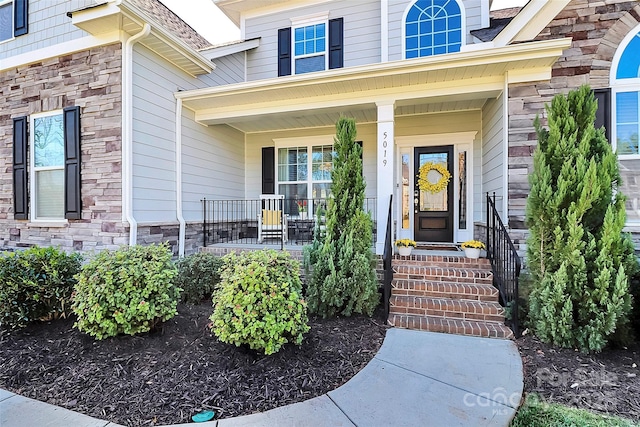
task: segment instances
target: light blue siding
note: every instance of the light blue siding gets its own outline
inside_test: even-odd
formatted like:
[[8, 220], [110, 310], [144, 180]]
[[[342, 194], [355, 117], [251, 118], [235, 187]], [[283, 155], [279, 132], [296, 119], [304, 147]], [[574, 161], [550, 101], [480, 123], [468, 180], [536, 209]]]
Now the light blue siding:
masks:
[[71, 24], [71, 19], [66, 14], [67, 12], [96, 4], [94, 0], [70, 0], [66, 1], [48, 0], [29, 0], [28, 33], [6, 42], [0, 44], [0, 59], [2, 59], [40, 49], [87, 36], [87, 33]]
[[482, 118], [483, 122], [482, 129], [482, 189], [483, 193], [491, 193], [495, 192], [498, 199], [496, 205], [499, 211], [501, 209], [504, 186], [504, 166], [503, 151], [504, 133], [503, 94], [496, 99], [489, 100], [484, 106]]
[[291, 27], [291, 19], [308, 15], [329, 12], [329, 19], [344, 18], [344, 67], [349, 67], [380, 62], [380, 3], [376, 1], [364, 0], [339, 0], [308, 7], [295, 8], [282, 12], [251, 18], [246, 20], [245, 38], [261, 37], [259, 47], [247, 53], [247, 77], [248, 81], [277, 77], [277, 41], [278, 29]]
[[[208, 75], [196, 80], [141, 45], [136, 45], [134, 49], [133, 84], [133, 202], [134, 216], [138, 222], [144, 223], [176, 221], [175, 114], [176, 103], [174, 92], [178, 90], [188, 90], [234, 82], [233, 72]], [[192, 112], [183, 109], [183, 176], [185, 180], [183, 190], [183, 204], [188, 208], [184, 218], [195, 220], [200, 219], [200, 199], [213, 193], [241, 194], [244, 189], [243, 171], [244, 151], [244, 139], [228, 128], [223, 132], [214, 127], [208, 128], [194, 122]], [[219, 60], [220, 64], [233, 64], [233, 55], [227, 59]]]

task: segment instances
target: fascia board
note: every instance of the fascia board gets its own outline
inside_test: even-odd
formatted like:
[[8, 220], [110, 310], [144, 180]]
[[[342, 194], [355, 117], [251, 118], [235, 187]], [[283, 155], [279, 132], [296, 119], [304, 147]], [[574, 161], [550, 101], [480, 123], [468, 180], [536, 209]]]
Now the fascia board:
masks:
[[524, 42], [533, 40], [557, 15], [561, 11], [569, 4], [570, 0], [530, 0], [522, 9], [500, 33], [494, 38], [493, 42], [495, 46], [505, 46], [515, 42]]

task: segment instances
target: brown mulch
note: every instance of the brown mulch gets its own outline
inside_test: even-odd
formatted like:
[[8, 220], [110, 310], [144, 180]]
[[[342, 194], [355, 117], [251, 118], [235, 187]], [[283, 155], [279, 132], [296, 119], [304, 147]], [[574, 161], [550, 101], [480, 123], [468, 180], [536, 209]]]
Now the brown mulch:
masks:
[[159, 331], [137, 336], [123, 336], [97, 341], [73, 328], [73, 319], [34, 324], [21, 331], [0, 332], [0, 387], [25, 396], [67, 408], [87, 415], [130, 426], [157, 425], [189, 422], [192, 415], [204, 410], [216, 410], [216, 419], [254, 413], [305, 400], [321, 395], [342, 385], [366, 365], [381, 346], [387, 329], [379, 312], [372, 318], [361, 316], [332, 319], [310, 318], [311, 329], [300, 347], [288, 344], [276, 355], [265, 356], [249, 349], [221, 343], [208, 330], [208, 317], [212, 311], [210, 302], [199, 305], [178, 305], [179, 315], [164, 324]]
[[629, 347], [616, 349], [608, 348], [599, 353], [585, 354], [573, 349], [565, 349], [543, 343], [534, 336], [526, 335], [516, 340], [524, 364], [524, 388], [526, 393], [536, 392], [545, 402], [563, 404], [604, 414], [620, 416], [640, 422], [640, 343], [636, 343]]

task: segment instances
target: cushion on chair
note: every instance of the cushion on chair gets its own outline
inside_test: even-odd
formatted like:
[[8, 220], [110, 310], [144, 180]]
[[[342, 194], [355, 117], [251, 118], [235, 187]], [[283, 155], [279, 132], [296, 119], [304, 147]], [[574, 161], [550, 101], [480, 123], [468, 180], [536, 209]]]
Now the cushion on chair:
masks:
[[281, 225], [281, 210], [270, 210], [262, 209], [262, 225], [267, 226], [272, 226]]

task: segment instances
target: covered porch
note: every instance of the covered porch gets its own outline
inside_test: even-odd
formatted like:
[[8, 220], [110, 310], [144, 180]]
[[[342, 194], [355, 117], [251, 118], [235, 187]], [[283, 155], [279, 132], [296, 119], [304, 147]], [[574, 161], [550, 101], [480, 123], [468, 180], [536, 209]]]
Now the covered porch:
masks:
[[[175, 93], [178, 103], [193, 112], [193, 121], [206, 126], [227, 126], [242, 134], [244, 139], [244, 193], [232, 199], [247, 208], [263, 194], [282, 195], [289, 203], [286, 243], [309, 241], [315, 218], [311, 212], [304, 219], [291, 203], [305, 199], [313, 211], [318, 201], [331, 197], [330, 191], [334, 124], [341, 115], [352, 117], [358, 122], [358, 139], [362, 146], [363, 173], [367, 184], [365, 210], [371, 213], [376, 229], [372, 230], [377, 254], [383, 253], [389, 196], [393, 195], [393, 236], [425, 242], [459, 243], [474, 237], [474, 225], [485, 221], [483, 193], [496, 192], [501, 216], [507, 219], [508, 117], [508, 84], [550, 79], [551, 67], [568, 43], [563, 40], [552, 40], [434, 57], [384, 63]], [[211, 244], [229, 244], [241, 238], [252, 241], [256, 227], [251, 223], [262, 208], [255, 206], [255, 212], [243, 212], [243, 218], [213, 217], [206, 219]], [[426, 163], [445, 167], [447, 174], [434, 167], [427, 168], [429, 182], [439, 184], [443, 175], [450, 176], [438, 191], [421, 189], [418, 179], [419, 173]], [[212, 212], [225, 210], [212, 204], [231, 200], [204, 189], [202, 195]]]

